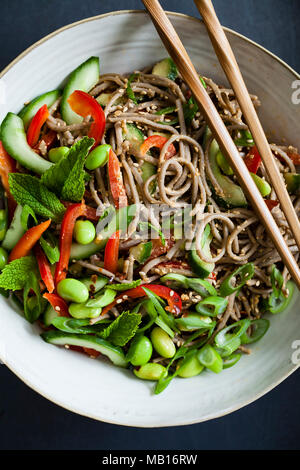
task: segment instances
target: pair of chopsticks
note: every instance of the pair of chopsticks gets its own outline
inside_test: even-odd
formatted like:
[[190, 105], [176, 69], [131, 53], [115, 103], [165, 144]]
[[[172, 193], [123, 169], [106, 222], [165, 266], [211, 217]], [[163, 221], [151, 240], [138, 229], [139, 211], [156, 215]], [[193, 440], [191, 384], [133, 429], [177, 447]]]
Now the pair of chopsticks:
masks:
[[[292, 277], [300, 290], [300, 271], [295, 259], [291, 253], [274, 219], [251, 176], [216, 108], [202, 84], [194, 67], [180, 39], [158, 0], [142, 0], [167, 50], [174, 61], [183, 78], [188, 85], [209, 125], [222, 151], [227, 158], [235, 173], [253, 208], [261, 220]], [[285, 185], [284, 181], [276, 164], [260, 122], [257, 115], [230, 45], [215, 12], [211, 0], [194, 0], [205, 24], [219, 60], [234, 91], [259, 152], [271, 182], [299, 249], [300, 249], [300, 224]]]

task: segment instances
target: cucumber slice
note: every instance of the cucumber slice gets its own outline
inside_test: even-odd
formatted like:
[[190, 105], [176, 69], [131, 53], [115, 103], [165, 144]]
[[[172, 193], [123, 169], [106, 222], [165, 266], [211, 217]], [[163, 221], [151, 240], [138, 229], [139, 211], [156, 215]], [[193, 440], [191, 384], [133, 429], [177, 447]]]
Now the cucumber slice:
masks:
[[71, 124], [79, 123], [82, 121], [82, 117], [77, 114], [73, 112], [67, 101], [70, 95], [76, 90], [80, 90], [85, 92], [89, 92], [96, 84], [98, 81], [100, 73], [99, 61], [99, 57], [91, 57], [83, 63], [72, 72], [65, 87], [63, 92], [62, 99], [60, 107], [62, 117], [65, 122], [70, 125]]
[[34, 99], [19, 112], [19, 116], [23, 121], [25, 130], [27, 130], [30, 122], [34, 116], [41, 107], [46, 104], [50, 108], [60, 96], [61, 92], [58, 90], [54, 90], [43, 94], [39, 96]]
[[219, 151], [219, 146], [214, 139], [210, 147], [209, 156], [210, 165], [213, 173], [216, 179], [222, 190], [222, 195], [218, 194], [212, 186], [212, 189], [218, 202], [222, 205], [228, 208], [233, 207], [247, 207], [247, 202], [244, 193], [241, 187], [236, 184], [229, 178], [221, 173], [220, 169], [217, 162], [216, 157]]
[[300, 195], [300, 174], [294, 173], [284, 173], [284, 177], [288, 192], [291, 194]]
[[118, 292], [109, 288], [106, 288], [102, 294], [98, 294], [94, 299], [87, 300], [86, 307], [91, 308], [102, 308], [108, 305], [113, 302]]
[[[217, 202], [221, 205], [226, 208], [237, 207], [247, 207], [248, 204], [243, 191], [241, 187], [237, 185], [229, 178], [221, 173], [217, 160], [217, 156], [220, 151], [219, 145], [216, 140], [213, 140], [210, 147], [209, 156], [210, 165], [215, 177], [223, 192], [222, 196], [218, 194], [213, 187], [212, 184], [210, 185], [215, 197]], [[203, 147], [205, 148], [207, 144], [208, 140], [212, 135], [212, 133], [208, 126], [207, 126], [204, 133], [203, 140]]]
[[[108, 103], [113, 95], [113, 93], [101, 93], [96, 99], [97, 102], [103, 107], [105, 107]], [[122, 97], [119, 97], [114, 103], [114, 105], [118, 105], [122, 103], [123, 101]]]
[[54, 164], [39, 156], [28, 144], [24, 128], [23, 120], [18, 116], [13, 113], [9, 112], [3, 121], [1, 127], [1, 138], [6, 151], [17, 161], [26, 168], [38, 174], [42, 174]]
[[250, 173], [250, 174], [252, 178], [260, 192], [263, 197], [264, 197], [268, 196], [271, 192], [272, 189], [267, 181], [255, 174], [251, 172]]
[[152, 70], [152, 74], [157, 75], [171, 79], [171, 80], [175, 80], [178, 75], [177, 67], [176, 66], [172, 59], [168, 57], [162, 60], [156, 64], [155, 65]]
[[107, 341], [95, 336], [89, 336], [87, 339], [87, 336], [83, 334], [69, 334], [64, 332], [58, 331], [49, 331], [42, 334], [41, 337], [47, 342], [51, 344], [58, 345], [71, 345], [93, 349], [108, 357], [116, 366], [122, 367], [126, 367], [127, 363], [122, 349], [118, 347], [113, 345]]
[[142, 264], [143, 263], [150, 257], [152, 249], [152, 242], [150, 241], [151, 242], [143, 243], [143, 242], [133, 247], [129, 250], [130, 253], [138, 263]]
[[79, 280], [87, 287], [90, 292], [95, 293], [101, 290], [108, 282], [108, 278], [102, 276], [92, 275], [92, 276], [82, 279]]
[[[194, 250], [189, 251], [188, 257], [190, 266], [194, 272], [202, 278], [206, 278], [213, 270], [215, 266], [215, 263], [204, 262], [199, 256], [196, 249], [192, 249]], [[205, 255], [209, 258], [211, 255], [210, 248], [210, 244], [212, 237], [210, 233], [210, 227], [211, 226], [207, 225], [204, 230], [203, 237], [201, 242], [201, 246]]]
[[25, 232], [21, 222], [21, 217], [23, 209], [22, 206], [18, 205], [15, 210], [13, 218], [9, 228], [8, 229], [4, 238], [2, 245], [2, 247], [9, 251], [12, 250], [17, 243], [24, 234]]
[[58, 312], [55, 311], [53, 307], [49, 304], [46, 309], [43, 315], [43, 322], [45, 325], [46, 326], [51, 326], [54, 319], [55, 318], [59, 317], [59, 316]]

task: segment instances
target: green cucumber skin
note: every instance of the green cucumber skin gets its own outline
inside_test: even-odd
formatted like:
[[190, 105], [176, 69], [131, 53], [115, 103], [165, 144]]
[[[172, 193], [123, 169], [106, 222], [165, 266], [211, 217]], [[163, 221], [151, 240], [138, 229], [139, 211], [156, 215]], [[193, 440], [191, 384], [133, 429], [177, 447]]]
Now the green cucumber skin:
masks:
[[1, 127], [1, 139], [5, 149], [9, 154], [13, 158], [26, 168], [40, 175], [50, 168], [54, 164], [41, 157], [36, 153], [32, 149], [28, 144], [24, 128], [23, 120], [18, 116], [13, 113], [9, 112], [3, 121]]
[[30, 122], [34, 116], [41, 107], [46, 104], [48, 108], [52, 106], [59, 98], [61, 94], [61, 90], [54, 90], [40, 95], [34, 99], [20, 111], [18, 115], [23, 121], [25, 130], [27, 130]]
[[58, 331], [48, 331], [41, 335], [45, 342], [56, 345], [71, 345], [89, 348], [93, 349], [108, 357], [116, 366], [122, 367], [126, 367], [127, 363], [123, 352], [121, 348], [115, 346], [103, 339], [99, 337], [93, 336], [89, 336], [89, 338], [83, 334], [69, 334], [64, 332]]
[[[197, 253], [197, 250], [190, 250], [188, 256], [188, 260], [193, 272], [202, 278], [206, 278], [213, 270], [215, 266], [215, 263], [210, 263], [202, 261], [202, 260]], [[205, 228], [202, 239], [201, 244], [205, 255], [211, 256], [210, 247], [211, 238], [210, 231], [210, 227], [208, 224]]]
[[247, 207], [248, 204], [243, 191], [241, 187], [232, 182], [227, 176], [222, 175], [219, 168], [216, 160], [216, 156], [219, 150], [219, 147], [216, 141], [214, 140], [211, 145], [209, 153], [209, 159], [211, 168], [218, 183], [222, 189], [224, 193], [223, 195], [218, 195], [214, 189], [214, 193], [218, 196], [218, 200], [221, 200], [223, 204], [222, 205], [226, 207]]
[[172, 59], [168, 57], [155, 64], [152, 70], [152, 74], [164, 77], [174, 81], [178, 75], [177, 67], [176, 66]]
[[12, 250], [17, 243], [24, 234], [25, 232], [24, 228], [22, 226], [21, 222], [22, 206], [18, 205], [15, 210], [14, 216], [9, 228], [8, 229], [2, 243], [2, 247], [9, 251]]
[[63, 91], [63, 93], [60, 107], [61, 113], [63, 119], [68, 125], [82, 122], [82, 117], [72, 111], [67, 101], [70, 95], [76, 90], [80, 90], [85, 92], [89, 92], [96, 84], [99, 78], [100, 72], [99, 57], [91, 57], [76, 68], [70, 75], [67, 83]]

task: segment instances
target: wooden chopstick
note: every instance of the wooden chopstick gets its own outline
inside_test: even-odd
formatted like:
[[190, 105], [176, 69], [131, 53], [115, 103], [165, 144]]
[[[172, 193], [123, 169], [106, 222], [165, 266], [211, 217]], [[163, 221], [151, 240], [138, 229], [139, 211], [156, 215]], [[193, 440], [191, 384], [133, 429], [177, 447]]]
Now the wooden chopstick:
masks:
[[231, 47], [222, 27], [218, 19], [211, 0], [194, 0], [206, 26], [209, 35], [220, 63], [234, 91], [241, 108], [244, 117], [251, 131], [253, 138], [261, 156], [267, 173], [277, 196], [299, 249], [300, 249], [300, 223], [285, 185], [284, 180], [277, 166], [269, 145], [246, 86]]
[[270, 211], [266, 208], [266, 204], [261, 195], [239, 153], [229, 133], [218, 112], [202, 84], [194, 67], [184, 47], [171, 23], [167, 17], [158, 0], [142, 0], [165, 46], [180, 72], [183, 78], [188, 85], [208, 123], [209, 126], [220, 146], [221, 150], [228, 159], [238, 178], [240, 184], [247, 195], [250, 202], [266, 229], [281, 257], [300, 290], [300, 270], [285, 241]]

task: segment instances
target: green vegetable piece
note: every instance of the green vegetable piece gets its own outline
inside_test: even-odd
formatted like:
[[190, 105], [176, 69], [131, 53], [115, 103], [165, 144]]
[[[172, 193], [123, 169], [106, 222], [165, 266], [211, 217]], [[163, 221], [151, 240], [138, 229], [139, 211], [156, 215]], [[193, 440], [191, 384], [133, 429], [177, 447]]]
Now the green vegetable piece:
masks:
[[172, 340], [168, 334], [162, 329], [160, 327], [156, 327], [152, 330], [151, 335], [151, 339], [153, 346], [157, 353], [163, 357], [167, 358], [171, 358], [175, 355], [176, 351], [176, 348]]
[[96, 318], [99, 316], [102, 310], [100, 307], [96, 308], [90, 308], [85, 305], [86, 304], [80, 303], [71, 303], [69, 306], [69, 312], [72, 317], [77, 319]]
[[138, 102], [132, 89], [131, 84], [134, 81], [139, 77], [139, 74], [133, 74], [128, 78], [126, 92], [129, 99], [131, 99], [136, 105]]
[[21, 205], [18, 205], [15, 210], [13, 218], [11, 223], [7, 231], [4, 239], [2, 245], [6, 250], [12, 250], [19, 240], [24, 234], [25, 230], [22, 225], [22, 221], [21, 223], [23, 209]]
[[[36, 274], [33, 271], [28, 273], [24, 287], [23, 298], [24, 309], [25, 317], [30, 323], [34, 323], [38, 319], [42, 312], [45, 304], [41, 295], [40, 290], [39, 282]], [[33, 292], [35, 297], [28, 297]]]
[[[218, 348], [229, 350], [230, 349], [232, 353], [232, 346], [238, 344], [236, 350], [239, 346], [240, 338], [247, 330], [251, 323], [250, 319], [245, 319], [234, 323], [226, 327], [219, 331], [215, 337], [215, 343]], [[231, 335], [227, 333], [232, 330], [234, 331]]]
[[276, 314], [280, 313], [285, 310], [288, 306], [293, 296], [295, 288], [295, 284], [291, 281], [288, 281], [286, 287], [287, 295], [285, 295], [281, 290], [279, 294], [275, 292], [272, 293], [269, 299], [269, 310], [272, 314]]
[[265, 197], [269, 195], [270, 194], [272, 189], [268, 182], [254, 173], [250, 172], [250, 174], [252, 178], [260, 192], [263, 197]]
[[224, 156], [221, 151], [219, 151], [216, 156], [216, 159], [217, 163], [225, 175], [229, 175], [227, 176], [233, 175], [234, 172], [233, 171], [227, 160]]
[[9, 176], [9, 182], [10, 190], [16, 202], [22, 206], [28, 205], [35, 213], [41, 215], [42, 217], [49, 218], [56, 222], [60, 221], [65, 211], [65, 207], [60, 201], [57, 196], [44, 186], [39, 178], [27, 174], [15, 173], [11, 173]]
[[143, 335], [136, 335], [131, 344], [127, 354], [126, 359], [134, 366], [141, 366], [145, 364], [150, 360], [153, 350], [151, 341], [147, 337]]
[[24, 288], [26, 281], [28, 277], [31, 272], [37, 273], [37, 264], [35, 258], [32, 256], [27, 256], [15, 260], [6, 265], [0, 275], [0, 288], [7, 290], [20, 290]]
[[209, 316], [202, 316], [198, 314], [192, 313], [190, 313], [175, 320], [176, 327], [177, 325], [181, 331], [192, 331], [202, 329], [200, 330], [205, 329], [203, 330], [209, 329], [213, 326], [213, 322]]
[[58, 293], [64, 300], [80, 304], [86, 302], [89, 296], [89, 293], [87, 288], [83, 283], [76, 279], [66, 278], [58, 283], [57, 288]]
[[1, 124], [1, 139], [6, 151], [13, 158], [24, 167], [38, 174], [42, 174], [54, 164], [41, 157], [28, 145], [23, 123], [21, 118], [13, 113], [9, 112]]
[[130, 248], [130, 253], [137, 262], [141, 264], [143, 263], [150, 257], [152, 249], [152, 241], [144, 243], [144, 241], [136, 246]]
[[108, 161], [109, 157], [109, 153], [112, 147], [111, 146], [107, 144], [102, 144], [104, 145], [100, 145], [90, 152], [86, 159], [85, 163], [85, 167], [89, 170], [95, 170], [96, 168], [103, 167]]
[[228, 357], [223, 359], [223, 369], [225, 369], [229, 368], [233, 366], [240, 360], [241, 356], [242, 355], [238, 353], [236, 354], [232, 354], [232, 355]]
[[266, 333], [268, 329], [270, 324], [269, 320], [261, 318], [260, 319], [252, 320], [250, 325], [251, 329], [252, 330], [250, 336], [247, 331], [240, 337], [241, 343], [242, 344], [250, 344], [255, 342], [262, 338]]
[[204, 315], [213, 316], [211, 317], [217, 316], [223, 313], [227, 307], [228, 301], [226, 298], [215, 296], [210, 296], [200, 301], [196, 306], [196, 311], [201, 314]]
[[[235, 292], [239, 291], [242, 286], [246, 284], [246, 282], [252, 278], [254, 274], [255, 270], [253, 263], [247, 263], [237, 269], [224, 280], [221, 285], [219, 291], [221, 296], [225, 297]], [[237, 278], [238, 275], [240, 279], [238, 283]], [[235, 281], [235, 285], [233, 285], [234, 279]]]
[[296, 195], [300, 195], [300, 174], [296, 173], [284, 173], [283, 175], [284, 177], [288, 192], [291, 194]]
[[30, 122], [37, 112], [42, 106], [46, 104], [49, 108], [56, 102], [60, 96], [60, 90], [52, 90], [54, 91], [47, 92], [39, 96], [32, 100], [19, 112], [19, 116], [23, 121], [26, 131], [30, 123]]
[[178, 366], [179, 364], [178, 376], [184, 378], [188, 378], [193, 377], [198, 375], [203, 371], [204, 367], [199, 361], [195, 352], [194, 356], [193, 354], [183, 365], [183, 359], [179, 361]]
[[93, 294], [101, 290], [108, 282], [108, 278], [107, 278], [103, 276], [92, 275], [91, 277], [86, 277], [88, 278], [81, 279], [81, 281], [88, 289]]
[[[188, 255], [188, 259], [192, 269], [197, 275], [204, 278], [208, 276], [213, 270], [215, 266], [215, 263], [209, 263], [202, 260], [198, 254], [194, 245]], [[205, 228], [201, 242], [201, 247], [204, 253], [207, 257], [211, 257], [210, 244], [212, 239], [211, 232], [209, 224], [207, 224]]]
[[100, 307], [102, 308], [108, 305], [113, 301], [116, 296], [116, 291], [111, 289], [109, 287], [104, 290], [104, 293], [101, 292], [101, 293], [97, 295], [94, 299], [90, 299], [86, 304], [87, 307]]
[[61, 147], [53, 148], [49, 150], [48, 154], [49, 160], [53, 163], [57, 163], [68, 153], [70, 149], [67, 147], [63, 146]]
[[134, 374], [139, 378], [145, 380], [158, 381], [162, 376], [166, 374], [166, 368], [160, 364], [156, 363], [152, 363], [148, 362], [148, 363], [143, 365], [137, 369], [134, 369]]
[[203, 297], [213, 296], [217, 296], [217, 292], [215, 288], [213, 287], [209, 281], [203, 279], [195, 278], [187, 278], [188, 289], [189, 288], [195, 291], [201, 295]]
[[79, 220], [75, 222], [74, 233], [74, 237], [77, 242], [83, 245], [86, 245], [90, 243], [94, 240], [96, 235], [96, 231], [94, 225], [88, 220]]
[[63, 156], [59, 162], [54, 165], [42, 175], [42, 183], [61, 198], [68, 201], [80, 202], [83, 197], [85, 189], [85, 172], [84, 168], [85, 160], [90, 150], [94, 143], [94, 139], [84, 137], [70, 148], [68, 153]]
[[3, 241], [7, 232], [8, 222], [8, 217], [7, 210], [5, 209], [1, 209], [0, 212], [0, 241]]
[[241, 137], [235, 140], [234, 142], [237, 147], [252, 147], [255, 145], [254, 143], [252, 134], [247, 130], [242, 130], [240, 131]]
[[56, 317], [52, 319], [51, 324], [60, 330], [68, 333], [85, 334], [96, 334], [96, 335], [104, 329], [110, 321], [108, 320], [102, 320], [91, 326], [88, 319], [72, 319], [65, 317]]
[[202, 365], [215, 373], [219, 373], [222, 371], [223, 367], [223, 361], [220, 355], [211, 345], [207, 344], [200, 350], [197, 356], [197, 357], [199, 361]]
[[124, 346], [133, 338], [137, 331], [139, 325], [141, 321], [141, 315], [136, 313], [125, 311], [114, 320], [103, 332], [99, 333], [104, 339], [108, 339], [112, 343], [117, 346]]
[[139, 280], [136, 280], [129, 283], [115, 284], [109, 284], [109, 288], [113, 290], [120, 291], [124, 291], [138, 287], [141, 283], [142, 282], [139, 278]]
[[2, 247], [0, 247], [0, 270], [2, 271], [3, 269], [6, 265], [8, 261], [8, 254], [6, 250]]
[[160, 281], [168, 285], [168, 286], [172, 286], [174, 289], [184, 287], [184, 288], [188, 288], [189, 287], [188, 282], [188, 278], [185, 276], [175, 273], [170, 273], [165, 275], [160, 278]]
[[[55, 318], [58, 318], [58, 312], [55, 311], [53, 307], [49, 304], [46, 308], [46, 309], [43, 315], [43, 322], [45, 326], [51, 326]], [[60, 318], [62, 318], [61, 316]]]
[[48, 259], [51, 264], [53, 264], [59, 261], [60, 255], [60, 250], [59, 250], [57, 241], [53, 235], [49, 232], [48, 231], [47, 235], [42, 236], [40, 239], [40, 244]]
[[71, 345], [89, 348], [93, 349], [108, 357], [116, 366], [123, 367], [127, 367], [127, 362], [124, 355], [122, 349], [113, 345], [109, 342], [103, 339], [98, 336], [87, 335], [83, 334], [73, 334], [55, 330], [53, 331], [47, 331], [41, 335], [42, 339], [47, 342], [56, 345]]
[[173, 60], [169, 57], [167, 57], [159, 62], [155, 64], [155, 65], [152, 70], [152, 74], [168, 78], [171, 80], [175, 80], [178, 75], [178, 71], [176, 66]]

